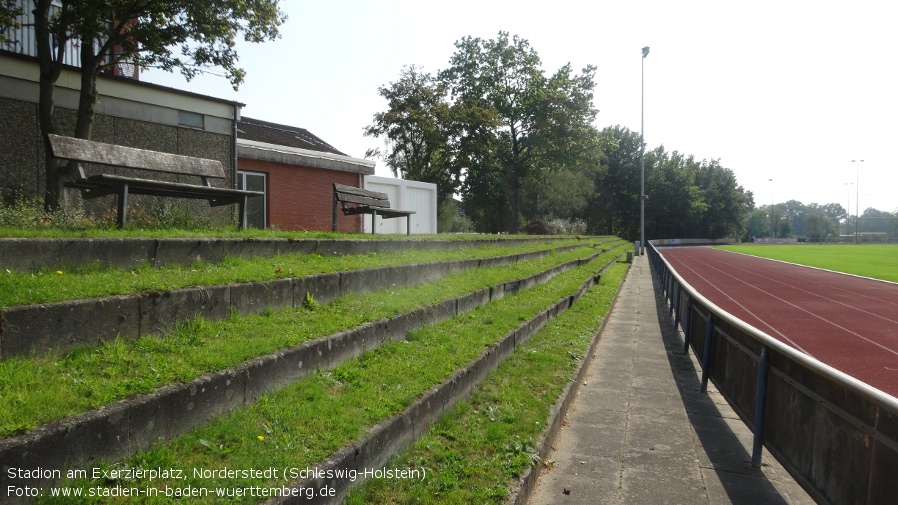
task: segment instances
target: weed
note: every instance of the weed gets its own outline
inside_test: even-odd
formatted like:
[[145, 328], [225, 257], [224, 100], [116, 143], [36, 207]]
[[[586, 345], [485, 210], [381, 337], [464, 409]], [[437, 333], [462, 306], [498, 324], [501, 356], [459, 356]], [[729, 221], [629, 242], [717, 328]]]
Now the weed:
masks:
[[313, 311], [318, 308], [319, 304], [318, 303], [310, 292], [306, 292], [305, 298], [303, 302], [303, 306], [306, 310]]

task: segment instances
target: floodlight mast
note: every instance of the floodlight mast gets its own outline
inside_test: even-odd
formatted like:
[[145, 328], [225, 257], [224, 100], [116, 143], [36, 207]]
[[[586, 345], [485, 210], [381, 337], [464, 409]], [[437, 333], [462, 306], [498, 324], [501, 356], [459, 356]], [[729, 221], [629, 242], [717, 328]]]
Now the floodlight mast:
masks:
[[645, 225], [644, 220], [646, 195], [645, 194], [645, 179], [644, 156], [645, 145], [644, 136], [644, 61], [649, 53], [650, 48], [647, 46], [642, 48], [641, 99], [641, 137], [640, 135], [641, 149], [640, 163], [641, 175], [640, 206], [640, 248], [639, 255], [644, 254], [645, 246]]
[[[854, 163], [856, 168], [856, 182], [855, 186], [856, 192], [856, 244], [860, 245], [859, 244], [859, 222], [860, 218], [859, 209], [859, 165], [858, 160], [852, 160], [852, 163]], [[864, 162], [864, 160], [859, 160], [860, 164]]]

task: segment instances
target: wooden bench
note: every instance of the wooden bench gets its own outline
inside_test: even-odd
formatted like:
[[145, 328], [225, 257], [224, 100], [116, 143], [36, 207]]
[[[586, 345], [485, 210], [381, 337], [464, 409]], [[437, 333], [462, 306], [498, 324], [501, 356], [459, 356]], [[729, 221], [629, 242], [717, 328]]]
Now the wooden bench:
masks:
[[[126, 225], [129, 194], [134, 194], [207, 200], [212, 207], [233, 204], [239, 204], [240, 228], [244, 227], [246, 220], [247, 198], [254, 196], [264, 196], [262, 192], [213, 187], [209, 179], [226, 179], [224, 168], [219, 161], [139, 149], [56, 135], [47, 135], [52, 155], [56, 158], [78, 162], [79, 179], [64, 184], [68, 187], [80, 189], [85, 200], [112, 194], [118, 195], [118, 225], [120, 229]], [[110, 174], [86, 175], [80, 163], [87, 163], [199, 177], [202, 181], [201, 185], [147, 179]]]
[[342, 211], [344, 215], [372, 214], [372, 234], [375, 233], [375, 219], [378, 215], [385, 219], [407, 217], [407, 235], [410, 235], [411, 228], [410, 223], [410, 216], [417, 212], [392, 209], [387, 194], [334, 183], [333, 206], [333, 231], [337, 232], [338, 202], [342, 207]]

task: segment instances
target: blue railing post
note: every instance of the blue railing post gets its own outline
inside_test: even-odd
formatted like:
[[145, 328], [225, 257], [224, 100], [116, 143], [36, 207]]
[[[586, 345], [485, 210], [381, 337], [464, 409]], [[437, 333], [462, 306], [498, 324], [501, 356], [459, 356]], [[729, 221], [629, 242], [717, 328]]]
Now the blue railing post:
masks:
[[701, 393], [706, 393], [709, 376], [709, 368], [711, 364], [711, 357], [713, 349], [713, 338], [715, 319], [714, 314], [709, 312], [705, 331], [704, 352], [703, 351], [702, 366]]
[[760, 468], [763, 445], [763, 428], [766, 406], [768, 387], [769, 365], [768, 350], [765, 346], [761, 352], [759, 359], [754, 425], [752, 458], [751, 463], [754, 468]]
[[684, 343], [683, 354], [688, 355], [689, 350], [692, 327], [693, 316], [692, 315], [693, 304], [693, 300], [691, 296], [687, 298], [686, 315], [684, 327]]

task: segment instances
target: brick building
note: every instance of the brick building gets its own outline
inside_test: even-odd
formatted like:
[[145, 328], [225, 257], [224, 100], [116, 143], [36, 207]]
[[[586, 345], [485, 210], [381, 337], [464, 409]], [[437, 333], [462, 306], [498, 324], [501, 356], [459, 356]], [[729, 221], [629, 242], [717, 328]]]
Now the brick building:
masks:
[[[356, 187], [364, 187], [364, 175], [373, 175], [375, 162], [348, 156], [304, 129], [243, 117], [237, 123], [237, 145], [238, 185], [243, 188], [264, 191], [265, 197], [250, 203], [247, 225], [255, 227], [271, 227], [284, 230], [332, 230], [332, 214], [333, 182]], [[362, 216], [343, 216], [341, 212], [338, 216], [338, 230], [342, 232], [362, 232]]]

